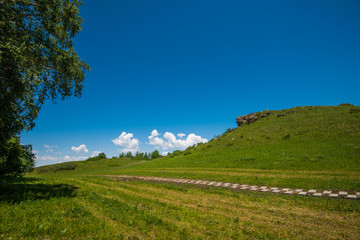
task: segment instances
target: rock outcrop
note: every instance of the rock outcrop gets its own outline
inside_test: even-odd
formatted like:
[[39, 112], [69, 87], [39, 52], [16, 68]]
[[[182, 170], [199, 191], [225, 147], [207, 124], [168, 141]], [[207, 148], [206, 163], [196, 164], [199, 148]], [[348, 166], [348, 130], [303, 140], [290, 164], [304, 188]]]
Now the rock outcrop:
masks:
[[251, 113], [247, 115], [243, 116], [239, 116], [236, 118], [236, 122], [240, 127], [243, 124], [250, 124], [256, 121], [257, 119], [266, 117], [272, 113], [266, 109], [264, 112], [255, 113]]

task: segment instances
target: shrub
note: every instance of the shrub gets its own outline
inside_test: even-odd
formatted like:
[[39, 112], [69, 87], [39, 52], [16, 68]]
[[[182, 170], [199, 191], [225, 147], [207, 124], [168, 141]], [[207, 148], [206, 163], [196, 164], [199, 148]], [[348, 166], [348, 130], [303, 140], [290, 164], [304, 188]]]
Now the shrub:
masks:
[[187, 151], [184, 152], [184, 155], [188, 155], [192, 154], [192, 152], [187, 150]]
[[57, 165], [53, 166], [53, 167], [52, 171], [55, 172], [59, 171], [74, 170], [77, 166], [77, 164], [75, 163], [63, 163], [65, 164]]
[[95, 161], [103, 159], [106, 159], [106, 154], [104, 153], [99, 153], [99, 155], [97, 156], [88, 158], [86, 161]]
[[195, 149], [195, 144], [191, 146], [190, 145], [187, 149], [186, 147], [186, 151], [191, 151], [189, 150]]
[[4, 144], [4, 145], [0, 146], [0, 176], [11, 175], [15, 176], [20, 175], [33, 169], [35, 164], [34, 158], [36, 158], [32, 152], [32, 145], [22, 145], [20, 142], [20, 138], [16, 137], [13, 137]]
[[77, 165], [78, 164], [74, 163], [68, 162], [70, 163], [65, 163], [57, 165], [50, 166], [46, 166], [40, 167], [36, 169], [37, 173], [53, 172], [64, 171], [72, 170], [76, 169]]
[[176, 156], [181, 154], [183, 152], [179, 150], [175, 150], [172, 154], [172, 155]]
[[227, 134], [235, 130], [235, 128], [230, 128], [226, 129], [226, 130], [224, 134]]
[[339, 106], [355, 106], [353, 104], [347, 103], [343, 103], [341, 104], [337, 105]]

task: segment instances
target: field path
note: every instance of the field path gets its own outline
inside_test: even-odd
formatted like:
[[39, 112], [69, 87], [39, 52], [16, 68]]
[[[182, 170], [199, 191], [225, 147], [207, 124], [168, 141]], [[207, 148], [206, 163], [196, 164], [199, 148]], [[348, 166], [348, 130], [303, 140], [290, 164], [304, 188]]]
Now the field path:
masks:
[[350, 193], [346, 191], [338, 191], [326, 190], [317, 192], [317, 190], [313, 189], [306, 190], [302, 189], [281, 188], [275, 187], [262, 186], [241, 184], [237, 183], [228, 183], [213, 181], [196, 180], [186, 179], [164, 178], [160, 177], [140, 176], [118, 175], [104, 175], [104, 177], [114, 180], [121, 181], [134, 180], [138, 180], [160, 182], [170, 183], [185, 184], [189, 184], [201, 186], [208, 186], [230, 188], [234, 189], [236, 191], [244, 190], [265, 192], [277, 194], [296, 195], [314, 197], [344, 198], [353, 200], [360, 199], [360, 192], [356, 192]]

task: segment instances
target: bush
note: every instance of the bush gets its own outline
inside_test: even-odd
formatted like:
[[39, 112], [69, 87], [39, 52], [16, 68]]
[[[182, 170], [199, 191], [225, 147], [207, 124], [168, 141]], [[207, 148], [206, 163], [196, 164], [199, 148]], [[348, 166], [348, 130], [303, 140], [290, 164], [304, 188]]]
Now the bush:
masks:
[[186, 150], [184, 153], [185, 157], [187, 155], [189, 155], [193, 152]]
[[0, 146], [0, 176], [11, 175], [16, 176], [21, 175], [33, 169], [35, 164], [35, 159], [34, 161], [35, 156], [32, 152], [32, 145], [22, 145], [20, 142], [20, 138], [14, 137], [9, 140], [2, 146]]
[[175, 150], [172, 154], [174, 156], [175, 156], [179, 155], [183, 152], [179, 150]]
[[70, 163], [65, 163], [57, 165], [49, 166], [45, 166], [37, 168], [37, 173], [51, 172], [55, 172], [62, 171], [72, 170], [76, 169], [77, 165], [78, 164], [74, 163], [68, 162]]
[[226, 130], [224, 134], [227, 134], [235, 130], [237, 128], [230, 128], [226, 129]]
[[353, 104], [347, 103], [343, 103], [341, 104], [337, 105], [339, 106], [355, 106]]
[[86, 161], [95, 161], [103, 159], [106, 159], [107, 158], [105, 153], [99, 153], [99, 155], [97, 156], [88, 158]]
[[66, 163], [59, 165], [55, 165], [53, 169], [51, 170], [54, 172], [60, 171], [73, 170], [77, 167], [77, 164], [75, 163]]
[[191, 146], [190, 145], [187, 149], [186, 147], [186, 151], [191, 151], [189, 150], [195, 149], [196, 145], [195, 144]]

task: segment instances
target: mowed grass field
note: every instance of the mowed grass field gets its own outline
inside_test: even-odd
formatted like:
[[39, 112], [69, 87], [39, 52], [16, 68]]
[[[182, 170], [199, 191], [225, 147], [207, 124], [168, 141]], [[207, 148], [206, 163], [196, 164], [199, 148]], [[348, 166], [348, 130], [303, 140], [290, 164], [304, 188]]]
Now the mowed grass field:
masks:
[[22, 180], [7, 180], [2, 182], [0, 198], [0, 239], [156, 239], [316, 239], [360, 239], [360, 200], [354, 200], [292, 196], [246, 191], [235, 191], [231, 189], [212, 187], [204, 187], [182, 184], [147, 182], [135, 180], [127, 181], [116, 181], [105, 178], [104, 174], [121, 174], [216, 180], [238, 183], [247, 183], [272, 186], [283, 186], [305, 188], [312, 186], [316, 189], [332, 189], [336, 186], [340, 189], [358, 190], [359, 174], [355, 171], [310, 171], [214, 168], [168, 168], [158, 169], [138, 167], [148, 162], [131, 159], [103, 159], [105, 160], [77, 162], [78, 167], [73, 170], [52, 171], [37, 173], [37, 169]]
[[0, 231], [2, 239], [163, 239], [295, 239], [360, 239], [360, 205], [358, 200], [334, 199], [279, 195], [248, 191], [236, 192], [230, 189], [211, 187], [201, 188], [196, 186], [136, 181], [116, 181], [97, 176], [26, 178], [25, 182], [15, 182], [7, 186], [9, 191], [2, 197], [0, 207]]
[[[226, 133], [205, 144], [201, 144], [162, 158], [149, 161], [133, 158], [117, 158], [57, 164], [38, 168], [23, 179], [1, 179], [0, 184], [0, 239], [271, 239], [360, 239], [360, 200], [307, 197], [244, 191], [213, 187], [202, 187], [183, 184], [147, 182], [137, 180], [119, 181], [107, 179], [103, 175], [120, 175], [153, 176], [221, 181], [234, 183], [320, 190], [343, 190], [351, 192], [360, 191], [360, 112], [359, 107], [348, 105], [333, 107], [302, 107], [274, 112], [268, 117]], [[282, 112], [285, 116], [277, 117]]]

